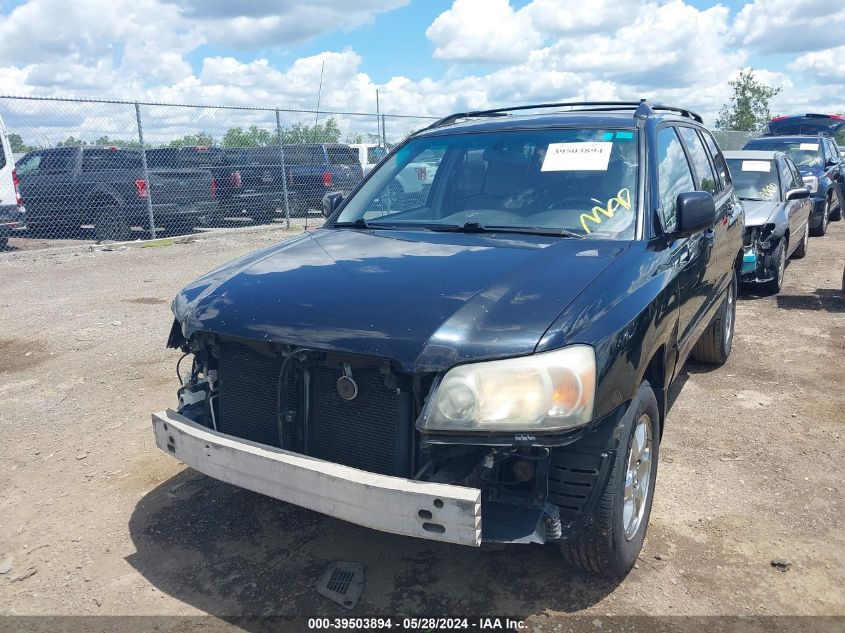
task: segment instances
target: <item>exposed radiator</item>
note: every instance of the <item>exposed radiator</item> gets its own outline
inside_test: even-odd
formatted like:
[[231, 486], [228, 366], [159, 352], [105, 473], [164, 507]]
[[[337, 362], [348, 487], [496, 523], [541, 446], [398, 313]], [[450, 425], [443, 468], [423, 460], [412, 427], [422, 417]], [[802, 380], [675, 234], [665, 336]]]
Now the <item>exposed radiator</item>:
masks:
[[[351, 401], [342, 400], [335, 385], [342, 372], [339, 367], [315, 365], [309, 368], [308, 391], [309, 395], [308, 420], [303, 423], [304, 408], [300, 402], [303, 382], [298, 363], [294, 363], [289, 373], [287, 408], [299, 411], [298, 424], [304, 428], [305, 438], [304, 452], [311, 456], [377, 473], [405, 476], [410, 475], [411, 425], [408, 394], [385, 386], [384, 376], [378, 371], [377, 358], [372, 366], [354, 369], [353, 375], [358, 387], [358, 395]], [[277, 412], [277, 384], [281, 360], [240, 343], [224, 342], [219, 347], [220, 392], [218, 429], [224, 433], [271, 446], [280, 446]]]

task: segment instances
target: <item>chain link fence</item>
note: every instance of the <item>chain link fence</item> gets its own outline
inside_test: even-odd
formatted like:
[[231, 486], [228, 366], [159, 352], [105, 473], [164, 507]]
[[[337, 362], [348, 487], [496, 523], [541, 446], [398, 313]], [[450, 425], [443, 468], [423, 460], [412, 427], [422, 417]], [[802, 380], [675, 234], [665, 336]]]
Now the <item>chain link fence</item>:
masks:
[[[0, 249], [41, 247], [81, 241], [101, 242], [146, 239], [242, 225], [283, 225], [306, 228], [323, 220], [320, 211], [322, 196], [329, 191], [349, 192], [370, 168], [395, 144], [432, 122], [432, 117], [370, 113], [313, 111], [284, 108], [170, 104], [98, 100], [0, 96], [3, 152], [0, 161]], [[756, 133], [718, 130], [714, 133], [723, 150], [741, 149]]]
[[391, 147], [433, 120], [429, 117], [348, 112], [309, 111], [278, 108], [215, 106], [0, 96], [4, 160], [0, 173], [0, 245], [34, 238], [41, 246], [83, 240], [100, 242], [153, 238], [248, 224], [306, 225], [321, 222], [320, 206], [323, 195], [330, 191], [348, 192]]

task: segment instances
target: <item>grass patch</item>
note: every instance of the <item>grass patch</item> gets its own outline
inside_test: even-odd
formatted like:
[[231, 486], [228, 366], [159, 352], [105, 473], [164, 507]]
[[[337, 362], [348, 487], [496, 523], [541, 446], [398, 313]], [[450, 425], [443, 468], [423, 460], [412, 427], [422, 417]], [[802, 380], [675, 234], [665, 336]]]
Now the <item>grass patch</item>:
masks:
[[165, 247], [173, 245], [174, 241], [170, 239], [161, 239], [148, 242], [141, 245], [142, 248], [150, 248]]

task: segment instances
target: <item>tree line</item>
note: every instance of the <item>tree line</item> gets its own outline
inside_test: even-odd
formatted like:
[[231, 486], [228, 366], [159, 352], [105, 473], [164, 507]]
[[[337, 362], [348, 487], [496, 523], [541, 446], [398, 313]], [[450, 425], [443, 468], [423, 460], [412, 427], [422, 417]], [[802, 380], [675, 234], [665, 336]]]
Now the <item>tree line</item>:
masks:
[[[297, 123], [279, 130], [262, 128], [256, 125], [229, 128], [220, 138], [204, 131], [179, 137], [162, 144], [151, 142], [144, 143], [148, 147], [184, 147], [207, 146], [240, 147], [257, 147], [278, 145], [280, 141], [285, 144], [316, 143], [335, 143], [340, 141], [341, 131], [335, 119], [332, 117], [312, 125]], [[92, 145], [115, 146], [128, 149], [141, 147], [138, 139], [128, 139], [114, 138], [104, 135], [90, 141], [72, 135], [56, 143], [56, 147], [74, 147]], [[40, 148], [24, 142], [23, 138], [18, 133], [10, 133], [7, 137], [10, 143], [12, 152], [21, 153], [33, 151]], [[377, 135], [354, 134], [349, 136], [346, 142], [366, 142]]]

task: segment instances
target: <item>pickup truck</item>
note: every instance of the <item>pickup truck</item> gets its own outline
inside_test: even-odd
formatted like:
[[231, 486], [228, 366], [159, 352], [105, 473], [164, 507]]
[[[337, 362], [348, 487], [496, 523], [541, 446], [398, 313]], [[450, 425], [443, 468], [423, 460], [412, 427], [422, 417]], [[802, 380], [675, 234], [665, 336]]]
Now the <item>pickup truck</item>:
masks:
[[319, 208], [324, 194], [336, 188], [349, 192], [363, 176], [352, 149], [342, 144], [292, 144], [283, 146], [245, 147], [198, 147], [153, 149], [147, 152], [149, 166], [174, 169], [190, 167], [208, 169], [214, 176], [217, 184], [216, 197], [219, 203], [218, 215], [212, 220], [218, 222], [225, 218], [249, 217], [258, 223], [266, 223], [284, 215], [286, 193], [291, 217], [304, 217], [310, 208]]
[[[337, 192], [324, 196], [325, 226], [240, 258], [187, 285], [172, 302], [174, 318], [167, 345], [186, 355], [176, 408], [152, 414], [156, 444], [169, 455], [214, 478], [373, 529], [476, 547], [483, 542], [556, 544], [567, 562], [595, 574], [622, 576], [634, 565], [646, 535], [669, 405], [669, 388], [689, 357], [719, 366], [728, 360], [734, 336], [738, 272], [742, 263], [744, 209], [736, 196], [724, 156], [698, 115], [685, 109], [645, 102], [544, 104], [451, 115], [397, 145], [347, 198]], [[381, 199], [407, 166], [425, 156], [438, 164], [426, 195], [386, 208]]]
[[17, 164], [20, 192], [27, 211], [28, 227], [47, 233], [49, 237], [80, 237], [82, 225], [93, 225], [97, 241], [129, 239], [132, 226], [149, 227], [148, 196], [151, 200], [156, 228], [190, 230], [215, 212], [216, 204], [213, 196], [216, 183], [209, 171], [196, 169], [149, 169], [149, 182], [144, 178], [140, 151], [110, 146], [82, 146], [44, 149], [26, 154]]

